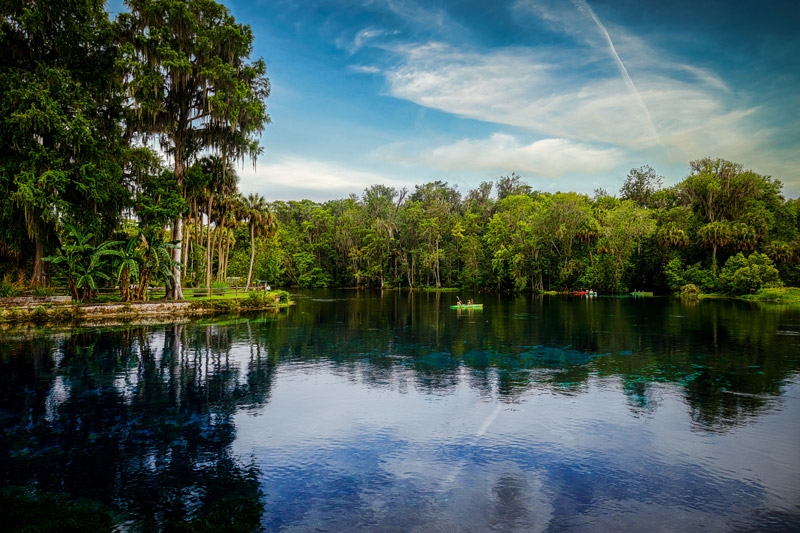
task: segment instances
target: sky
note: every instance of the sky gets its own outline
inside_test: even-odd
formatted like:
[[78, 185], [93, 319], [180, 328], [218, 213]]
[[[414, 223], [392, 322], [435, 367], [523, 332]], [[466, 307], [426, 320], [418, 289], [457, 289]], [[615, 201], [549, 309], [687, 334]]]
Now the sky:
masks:
[[[241, 192], [258, 192], [270, 201], [307, 199], [322, 201], [359, 195], [373, 183], [399, 188], [440, 180], [456, 186], [464, 194], [481, 183], [516, 173], [537, 191], [572, 191], [592, 195], [598, 187], [617, 195], [630, 169], [650, 164], [669, 186], [687, 177], [690, 161], [704, 157], [721, 157], [782, 181], [786, 198], [800, 197], [800, 2], [793, 0], [725, 1], [703, 0], [433, 0], [224, 0], [238, 22], [250, 25], [255, 35], [253, 56], [265, 59], [272, 89], [266, 104], [272, 120], [261, 136], [262, 155], [239, 168]], [[124, 10], [121, 0], [109, 0], [110, 12]]]

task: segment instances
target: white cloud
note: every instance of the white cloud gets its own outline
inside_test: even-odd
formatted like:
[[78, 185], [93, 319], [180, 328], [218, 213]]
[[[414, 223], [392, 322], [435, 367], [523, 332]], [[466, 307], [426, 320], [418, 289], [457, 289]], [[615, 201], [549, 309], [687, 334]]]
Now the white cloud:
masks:
[[349, 48], [349, 52], [352, 54], [356, 52], [360, 49], [367, 43], [373, 39], [380, 36], [384, 33], [383, 31], [374, 29], [364, 29], [359, 31]]
[[349, 69], [355, 72], [369, 74], [378, 74], [382, 71], [379, 68], [372, 66], [356, 65], [354, 66], [350, 66]]
[[[688, 144], [702, 142], [701, 148], [708, 153], [716, 153], [720, 146], [733, 140], [738, 145], [751, 146], [747, 121], [753, 111], [726, 104], [728, 92], [721, 80], [700, 69], [689, 69], [691, 81], [653, 70], [636, 73], [638, 94], [632, 92], [613, 64], [598, 77], [596, 61], [575, 54], [519, 48], [485, 52], [463, 51], [442, 43], [429, 43], [397, 49], [402, 64], [385, 72], [390, 94], [425, 106], [472, 119], [525, 128], [544, 136], [565, 138], [580, 142], [613, 144], [626, 149], [657, 149], [663, 140], [672, 158], [684, 152]], [[726, 130], [712, 130], [706, 126], [721, 123], [726, 125]], [[643, 112], [643, 101], [650, 117]]]
[[375, 184], [382, 184], [399, 188], [406, 185], [381, 174], [357, 168], [346, 167], [336, 163], [295, 156], [288, 156], [274, 162], [259, 161], [254, 170], [252, 164], [239, 168], [240, 180], [239, 189], [245, 193], [257, 192], [270, 200], [288, 200], [309, 199], [317, 201], [348, 197], [352, 193], [360, 194], [365, 188]]
[[613, 149], [602, 149], [562, 139], [545, 139], [526, 144], [521, 143], [514, 136], [502, 133], [496, 133], [485, 139], [463, 139], [453, 143], [435, 147], [417, 155], [408, 156], [402, 154], [402, 146], [387, 150], [384, 157], [395, 162], [419, 164], [446, 171], [516, 172], [531, 176], [558, 178], [570, 173], [592, 173], [609, 171], [615, 166], [620, 156], [619, 150]]

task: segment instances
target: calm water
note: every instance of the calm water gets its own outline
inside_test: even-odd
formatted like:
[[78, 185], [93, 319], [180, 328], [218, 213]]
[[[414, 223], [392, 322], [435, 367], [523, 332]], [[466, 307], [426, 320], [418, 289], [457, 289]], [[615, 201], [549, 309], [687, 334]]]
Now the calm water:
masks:
[[4, 492], [24, 487], [41, 499], [61, 494], [73, 502], [95, 502], [129, 530], [197, 530], [338, 531], [800, 531], [800, 309], [754, 306], [737, 302], [682, 303], [668, 298], [474, 297], [486, 305], [482, 311], [450, 311], [455, 295], [308, 290], [294, 295], [298, 305], [281, 313], [163, 326], [0, 333], [0, 471]]

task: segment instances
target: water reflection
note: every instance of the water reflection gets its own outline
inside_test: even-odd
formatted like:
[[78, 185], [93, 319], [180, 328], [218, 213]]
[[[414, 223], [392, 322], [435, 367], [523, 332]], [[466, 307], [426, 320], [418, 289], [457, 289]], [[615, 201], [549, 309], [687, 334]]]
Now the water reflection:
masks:
[[[787, 524], [796, 517], [797, 491], [749, 479], [741, 465], [724, 465], [725, 456], [715, 451], [727, 434], [758, 426], [760, 419], [799, 403], [783, 395], [800, 371], [800, 311], [790, 308], [770, 309], [729, 302], [689, 305], [674, 300], [474, 297], [486, 305], [480, 312], [451, 312], [447, 294], [320, 291], [297, 294], [298, 306], [281, 314], [151, 327], [73, 330], [58, 334], [10, 333], [0, 345], [0, 465], [4, 487], [26, 487], [28, 495], [1, 493], [2, 501], [17, 504], [61, 494], [98, 503], [113, 521], [141, 531], [278, 529], [519, 531], [642, 528], [644, 516], [681, 516], [677, 529], [720, 523], [717, 514], [744, 528]], [[782, 464], [797, 472], [796, 456], [783, 438]], [[658, 427], [643, 427], [640, 421], [657, 421]]]
[[[0, 391], [4, 451], [0, 463], [4, 485], [34, 488], [38, 494], [64, 494], [101, 503], [131, 526], [148, 532], [173, 529], [198, 530], [202, 524], [228, 525], [234, 530], [250, 530], [258, 525], [264, 507], [255, 467], [230, 453], [235, 434], [231, 416], [240, 407], [264, 406], [269, 398], [275, 362], [263, 348], [252, 342], [247, 353], [234, 353], [229, 326], [172, 326], [162, 328], [132, 328], [113, 331], [80, 331], [67, 335], [3, 343]], [[31, 517], [22, 517], [29, 525]]]

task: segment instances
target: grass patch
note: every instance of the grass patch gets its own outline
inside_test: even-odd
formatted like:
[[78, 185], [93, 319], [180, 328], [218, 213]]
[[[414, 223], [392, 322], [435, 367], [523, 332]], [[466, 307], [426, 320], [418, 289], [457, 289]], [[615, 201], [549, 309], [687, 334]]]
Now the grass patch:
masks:
[[742, 297], [743, 299], [762, 302], [787, 303], [795, 303], [800, 304], [800, 288], [792, 287], [784, 287], [780, 288], [765, 288], [752, 295], [747, 295]]

